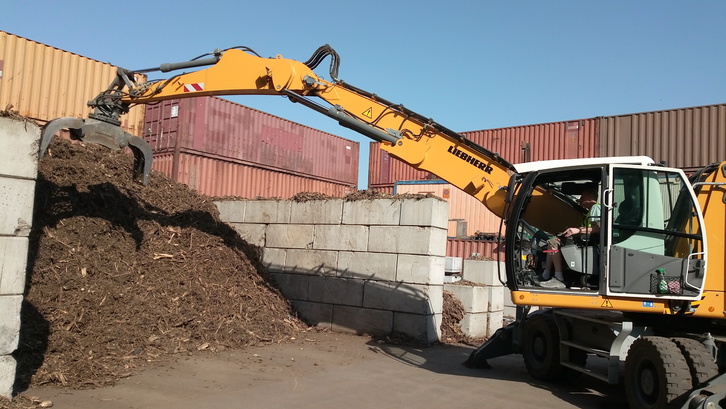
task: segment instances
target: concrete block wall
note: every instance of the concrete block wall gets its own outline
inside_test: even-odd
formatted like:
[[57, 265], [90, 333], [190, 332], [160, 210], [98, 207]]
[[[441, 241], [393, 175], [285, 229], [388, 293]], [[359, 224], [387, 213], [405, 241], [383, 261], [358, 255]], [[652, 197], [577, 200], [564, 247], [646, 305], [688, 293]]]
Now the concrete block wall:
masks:
[[37, 155], [40, 130], [36, 124], [8, 117], [0, 117], [0, 396], [11, 397], [16, 373], [16, 362], [11, 354], [17, 349], [20, 331], [20, 312], [24, 293], [30, 230], [32, 224], [35, 184], [37, 173]]
[[381, 335], [399, 332], [429, 343], [439, 340], [443, 305], [443, 284], [448, 216], [448, 203], [434, 198], [397, 200], [391, 199], [357, 200], [351, 201], [340, 199], [298, 202], [286, 200], [252, 200], [216, 202], [222, 219], [234, 227], [249, 243], [262, 247], [263, 261], [302, 318], [309, 323], [340, 331]]
[[498, 276], [499, 272], [498, 268], [501, 267], [501, 274], [504, 274], [504, 262], [476, 260], [463, 260], [462, 279], [468, 284], [451, 283], [445, 284], [444, 289], [451, 292], [455, 297], [461, 301], [464, 307], [464, 317], [460, 323], [462, 330], [466, 335], [477, 338], [491, 337], [496, 330], [502, 327], [505, 315], [505, 304], [512, 301], [504, 298], [509, 296], [507, 289], [499, 280]]

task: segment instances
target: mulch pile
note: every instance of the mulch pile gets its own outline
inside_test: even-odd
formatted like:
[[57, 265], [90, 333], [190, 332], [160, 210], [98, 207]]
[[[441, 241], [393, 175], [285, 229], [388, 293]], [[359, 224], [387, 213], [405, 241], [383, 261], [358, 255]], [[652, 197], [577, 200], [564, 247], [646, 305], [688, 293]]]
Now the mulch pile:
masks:
[[58, 139], [39, 163], [33, 230], [31, 234], [26, 299], [22, 309], [20, 346], [16, 354], [22, 384], [55, 384], [73, 388], [93, 387], [109, 385], [165, 355], [195, 351], [237, 348], [255, 344], [285, 341], [306, 326], [295, 318], [289, 304], [270, 281], [259, 261], [259, 249], [243, 241], [232, 228], [220, 221], [216, 208], [210, 199], [153, 172], [146, 187], [131, 178], [132, 158], [121, 151], [111, 151], [97, 145], [74, 144]]
[[[290, 305], [273, 283], [260, 262], [260, 249], [247, 243], [230, 227], [221, 221], [212, 200], [153, 171], [146, 187], [132, 179], [132, 156], [120, 151], [112, 151], [94, 144], [73, 143], [56, 138], [39, 164], [25, 300], [22, 307], [20, 343], [14, 355], [18, 363], [18, 389], [22, 391], [30, 385], [51, 384], [71, 388], [107, 386], [169, 356], [244, 347], [255, 344], [284, 342], [309, 328], [297, 318]], [[445, 296], [443, 342], [459, 342], [467, 339], [457, 327], [463, 313], [460, 302]], [[344, 199], [352, 201], [394, 196], [360, 190]], [[303, 193], [292, 199], [300, 201], [320, 199], [322, 195]]]

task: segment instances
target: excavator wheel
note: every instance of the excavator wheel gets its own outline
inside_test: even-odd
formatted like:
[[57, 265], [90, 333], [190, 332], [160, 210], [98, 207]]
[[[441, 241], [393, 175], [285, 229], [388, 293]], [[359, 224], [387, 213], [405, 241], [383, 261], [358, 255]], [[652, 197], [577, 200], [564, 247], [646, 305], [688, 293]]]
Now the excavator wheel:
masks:
[[[532, 314], [525, 322], [522, 351], [526, 368], [532, 377], [536, 379], [553, 382], [570, 380], [581, 373], [564, 366], [560, 363], [560, 339], [557, 324], [553, 316], [549, 313]], [[584, 366], [588, 355], [582, 350], [570, 348], [570, 361], [579, 366]]]
[[694, 339], [688, 338], [672, 338], [672, 341], [677, 345], [684, 357], [691, 373], [694, 389], [702, 386], [711, 379], [719, 375], [719, 370], [712, 354], [704, 344]]
[[692, 387], [692, 377], [685, 358], [677, 344], [670, 339], [664, 337], [651, 336], [639, 338], [634, 341], [629, 350], [625, 363], [625, 387], [627, 399], [631, 409], [655, 409], [677, 407], [682, 404]]

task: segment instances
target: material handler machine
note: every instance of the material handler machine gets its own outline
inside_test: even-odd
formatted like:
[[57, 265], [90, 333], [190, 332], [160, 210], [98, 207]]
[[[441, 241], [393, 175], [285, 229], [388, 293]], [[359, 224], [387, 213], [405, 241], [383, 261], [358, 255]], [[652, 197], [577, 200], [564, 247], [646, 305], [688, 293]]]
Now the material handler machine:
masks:
[[[470, 354], [467, 366], [485, 367], [499, 356], [520, 353], [530, 374], [539, 380], [562, 380], [584, 373], [612, 384], [623, 383], [631, 409], [668, 407], [711, 408], [726, 406], [725, 348], [726, 336], [726, 242], [726, 162], [711, 165], [688, 177], [682, 170], [660, 166], [648, 157], [620, 157], [562, 160], [514, 164], [432, 120], [338, 79], [339, 56], [330, 46], [322, 46], [305, 63], [278, 56], [264, 59], [246, 46], [221, 50], [184, 62], [135, 71], [120, 69], [111, 85], [88, 103], [94, 109], [87, 119], [57, 118], [44, 126], [40, 150], [41, 156], [55, 133], [67, 128], [72, 138], [117, 149], [130, 148], [134, 155], [134, 173], [145, 184], [151, 169], [152, 152], [145, 140], [121, 130], [119, 118], [132, 106], [170, 99], [214, 95], [280, 95], [328, 117], [380, 143], [383, 150], [415, 168], [431, 172], [480, 200], [487, 208], [502, 218], [505, 225], [506, 271], [499, 273], [518, 307], [516, 320]], [[601, 211], [597, 235], [579, 235], [564, 241], [559, 251], [565, 262], [565, 286], [554, 288], [539, 285], [549, 239], [571, 226], [581, 226], [587, 211], [577, 202], [583, 186], [597, 185]], [[330, 58], [329, 80], [312, 72], [325, 58]], [[144, 73], [189, 71], [146, 82]], [[587, 363], [598, 358], [607, 364], [591, 368]]]

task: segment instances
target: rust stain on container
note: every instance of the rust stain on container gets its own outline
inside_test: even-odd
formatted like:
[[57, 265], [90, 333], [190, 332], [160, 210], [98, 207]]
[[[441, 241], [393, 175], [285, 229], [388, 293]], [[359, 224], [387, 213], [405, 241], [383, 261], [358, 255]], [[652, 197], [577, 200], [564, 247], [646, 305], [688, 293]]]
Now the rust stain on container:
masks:
[[[5, 32], [0, 30], [0, 59], [2, 63], [0, 81], [0, 110], [10, 106], [21, 115], [31, 118], [41, 123], [60, 117], [71, 117], [86, 118], [91, 109], [85, 104], [108, 87], [116, 75], [117, 67]], [[141, 135], [144, 111], [144, 107], [133, 107], [130, 112], [122, 117], [122, 128], [135, 135]]]
[[342, 197], [357, 190], [354, 184], [335, 183], [330, 181], [301, 176], [293, 173], [276, 171], [229, 160], [201, 155], [197, 153], [183, 151], [181, 152], [163, 152], [154, 154], [153, 170], [157, 171], [178, 182], [186, 184], [200, 193], [211, 196], [235, 196], [249, 198], [277, 198], [288, 199], [300, 192], [313, 192], [338, 197]]
[[299, 176], [319, 178], [342, 184], [357, 184], [359, 148], [358, 143], [229, 101], [215, 97], [197, 97], [193, 98], [170, 100], [147, 106], [144, 137], [150, 144], [154, 152], [167, 152], [182, 149], [277, 171], [294, 173]]
[[668, 166], [691, 170], [695, 170], [711, 163], [720, 161], [726, 158], [726, 104], [713, 105], [667, 110], [611, 116], [600, 118], [600, 139], [603, 156], [644, 155], [653, 158], [656, 162], [665, 161]]

